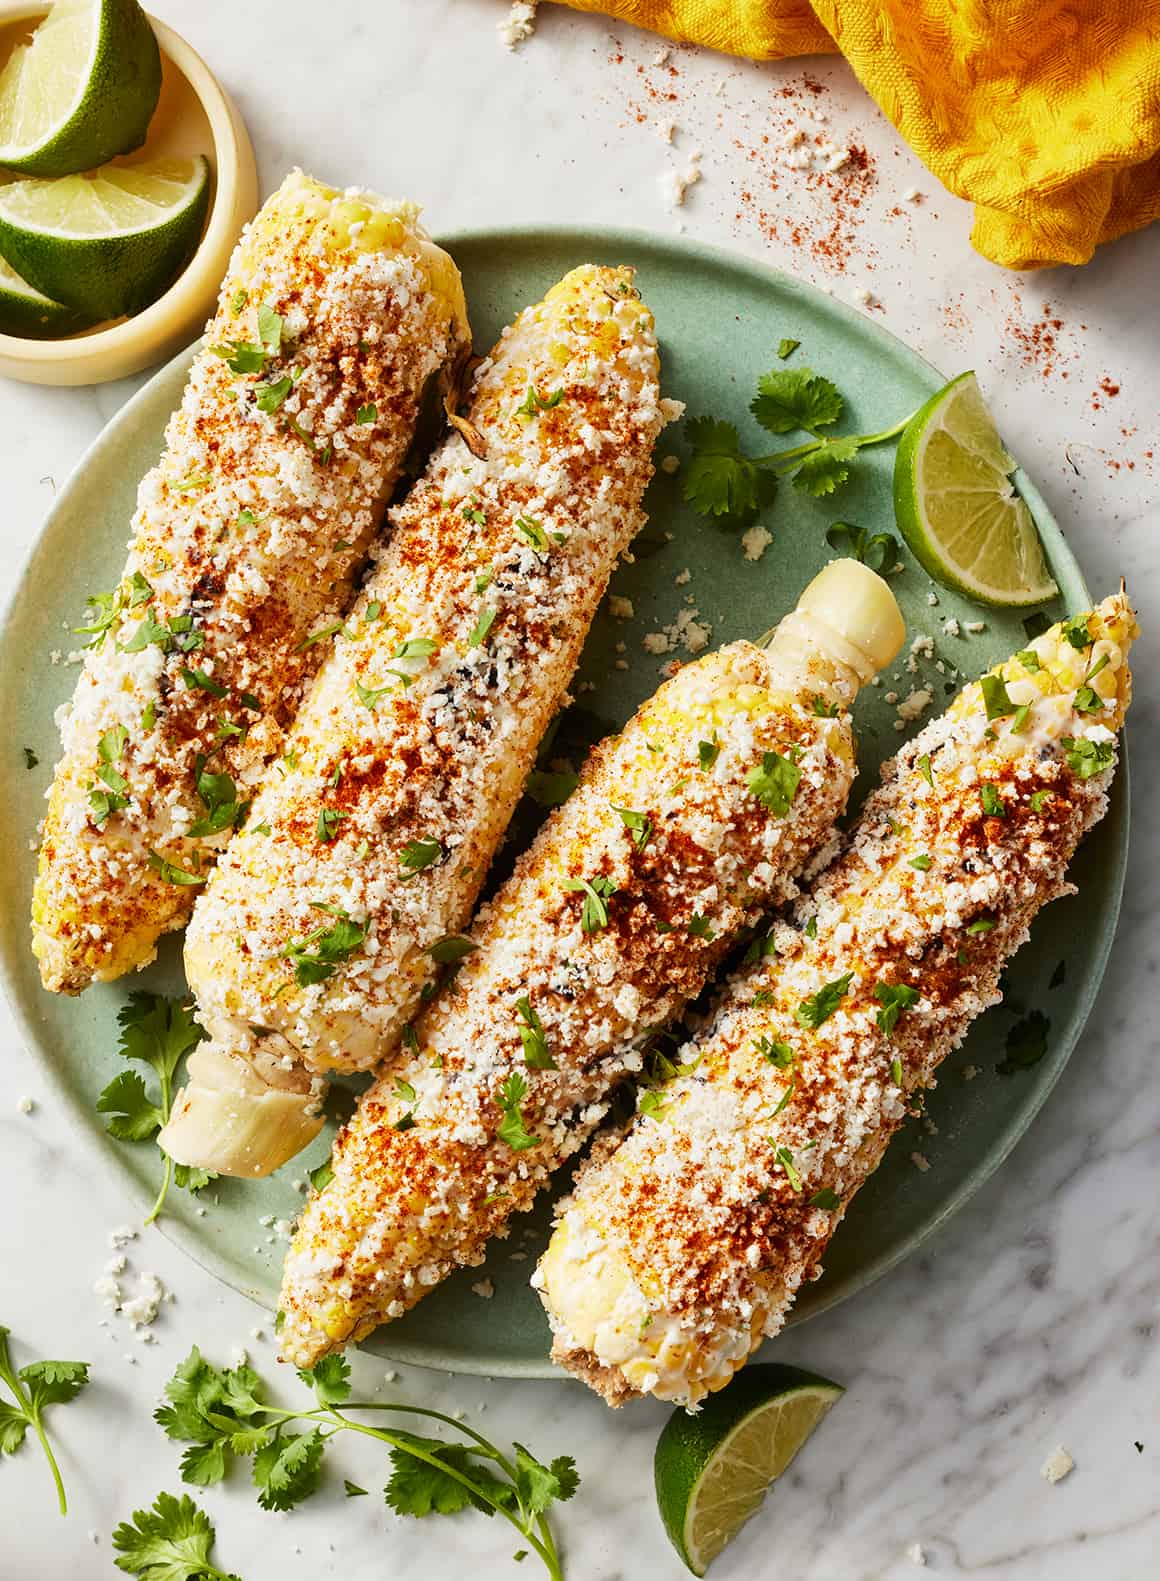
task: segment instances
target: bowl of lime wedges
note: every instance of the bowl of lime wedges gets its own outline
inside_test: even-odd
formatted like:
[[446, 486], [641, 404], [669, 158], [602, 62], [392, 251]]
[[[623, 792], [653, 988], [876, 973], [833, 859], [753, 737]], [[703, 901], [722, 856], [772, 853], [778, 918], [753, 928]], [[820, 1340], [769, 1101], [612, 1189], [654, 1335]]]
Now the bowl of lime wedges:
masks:
[[67, 385], [103, 382], [126, 376], [165, 358], [193, 338], [209, 317], [237, 235], [257, 209], [257, 184], [253, 152], [246, 129], [227, 94], [189, 44], [130, 0], [55, 0], [54, 5], [0, 5], [0, 296], [0, 374], [33, 383]]

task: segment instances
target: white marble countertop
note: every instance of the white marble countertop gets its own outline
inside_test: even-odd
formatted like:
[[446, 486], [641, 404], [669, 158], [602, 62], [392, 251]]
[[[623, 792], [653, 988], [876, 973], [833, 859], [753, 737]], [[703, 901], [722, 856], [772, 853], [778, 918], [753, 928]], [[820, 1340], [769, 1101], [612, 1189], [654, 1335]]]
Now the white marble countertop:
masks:
[[[721, 1581], [774, 1574], [800, 1581], [896, 1581], [915, 1572], [908, 1548], [921, 1542], [932, 1574], [1019, 1581], [1144, 1578], [1160, 1550], [1160, 1247], [1156, 1227], [1160, 1131], [1152, 863], [1158, 860], [1156, 686], [1160, 575], [1155, 546], [1160, 395], [1155, 336], [1160, 229], [1120, 241], [1085, 269], [1016, 277], [988, 265], [968, 247], [970, 212], [923, 171], [842, 65], [823, 59], [756, 67], [683, 48], [658, 65], [659, 41], [545, 4], [538, 33], [514, 56], [496, 42], [500, 0], [293, 0], [244, 6], [222, 0], [158, 0], [155, 9], [202, 51], [236, 97], [255, 138], [264, 192], [295, 162], [339, 183], [356, 182], [421, 198], [434, 231], [499, 223], [627, 224], [714, 241], [801, 274], [854, 303], [868, 289], [881, 322], [948, 371], [975, 365], [1011, 444], [1040, 484], [1097, 589], [1124, 575], [1146, 623], [1131, 732], [1136, 795], [1132, 866], [1118, 944], [1087, 1033], [1044, 1112], [1003, 1169], [925, 1250], [867, 1293], [785, 1337], [781, 1355], [844, 1381], [849, 1392], [765, 1510], [712, 1573]], [[178, 1490], [176, 1454], [149, 1419], [163, 1381], [193, 1342], [223, 1360], [241, 1344], [264, 1374], [275, 1372], [271, 1342], [250, 1337], [262, 1315], [148, 1230], [128, 1248], [132, 1268], [155, 1270], [175, 1295], [144, 1346], [117, 1325], [105, 1330], [93, 1284], [109, 1256], [108, 1232], [133, 1212], [110, 1157], [76, 1132], [1, 1010], [5, 1083], [0, 1142], [11, 1205], [0, 1217], [0, 1318], [13, 1329], [18, 1354], [90, 1359], [95, 1379], [83, 1403], [56, 1410], [54, 1428], [73, 1513], [58, 1520], [44, 1464], [31, 1448], [0, 1467], [0, 1573], [6, 1581], [113, 1575], [110, 1529], [162, 1489]], [[576, 1383], [494, 1383], [403, 1369], [394, 1393], [466, 1415], [495, 1437], [576, 1456], [585, 1482], [558, 1521], [571, 1581], [643, 1581], [683, 1574], [658, 1525], [650, 1459], [663, 1412], [647, 1404], [614, 1417]], [[343, 1444], [324, 1494], [290, 1516], [262, 1513], [242, 1476], [199, 1497], [218, 1526], [217, 1563], [249, 1581], [451, 1574], [513, 1576], [506, 1530], [475, 1515], [422, 1523], [395, 1518], [377, 1498], [346, 1501], [340, 1476], [381, 1488], [376, 1450]], [[4, 479], [0, 594], [6, 594], [60, 482], [138, 380], [93, 389], [47, 390], [0, 382], [0, 449]], [[834, 141], [866, 150], [866, 171], [819, 183], [779, 163], [778, 139], [810, 106], [827, 114]], [[665, 209], [660, 178], [697, 149], [703, 176], [678, 216]], [[1076, 1472], [1050, 1487], [1039, 1467], [1058, 1443], [1075, 1456]], [[361, 1388], [384, 1390], [382, 1362], [357, 1358]]]

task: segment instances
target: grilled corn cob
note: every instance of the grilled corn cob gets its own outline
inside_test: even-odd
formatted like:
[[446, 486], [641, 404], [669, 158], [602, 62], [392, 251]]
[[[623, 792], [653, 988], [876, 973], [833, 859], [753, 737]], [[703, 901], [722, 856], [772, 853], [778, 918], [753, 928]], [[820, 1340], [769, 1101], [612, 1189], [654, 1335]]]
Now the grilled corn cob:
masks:
[[442, 942], [464, 925], [523, 786], [543, 731], [563, 697], [611, 571], [640, 525], [653, 443], [670, 406], [660, 399], [655, 329], [626, 269], [586, 266], [573, 271], [515, 322], [478, 370], [464, 431], [451, 434], [406, 502], [393, 515], [394, 534], [291, 732], [285, 757], [266, 778], [250, 817], [196, 908], [185, 946], [187, 974], [211, 1039], [189, 1063], [189, 1081], [161, 1141], [176, 1159], [228, 1173], [266, 1174], [307, 1143], [320, 1126], [310, 1073], [367, 1068], [388, 1054], [453, 944]]
[[320, 623], [341, 613], [411, 439], [424, 383], [468, 335], [459, 272], [419, 226], [414, 206], [329, 189], [295, 172], [265, 205], [237, 245], [204, 346], [193, 363], [181, 406], [168, 423], [163, 458], [141, 483], [128, 563], [115, 593], [96, 599], [90, 651], [62, 726], [63, 753], [52, 785], [33, 904], [33, 944], [46, 989], [72, 993], [149, 963], [160, 934], [184, 924], [214, 853], [228, 839], [263, 765], [276, 753], [319, 652], [304, 642]]
[[961, 694], [944, 717], [931, 723], [883, 769], [883, 785], [869, 798], [844, 850], [773, 932], [776, 954], [733, 978], [705, 1038], [681, 1051], [686, 1072], [652, 1094], [619, 1147], [582, 1168], [535, 1277], [555, 1332], [554, 1356], [615, 1404], [642, 1392], [691, 1406], [729, 1380], [763, 1338], [779, 1329], [801, 1283], [817, 1276], [826, 1246], [855, 1192], [876, 1167], [915, 1090], [933, 1085], [937, 1066], [983, 1010], [1001, 999], [999, 976], [1042, 906], [1070, 890], [1065, 871], [1080, 838], [1103, 814], [1116, 759], [1115, 735], [1131, 696], [1127, 655], [1137, 627], [1123, 595], [1051, 630]]
[[456, 1266], [479, 1262], [488, 1237], [506, 1233], [512, 1214], [526, 1208], [553, 1168], [582, 1145], [606, 1112], [613, 1083], [640, 1065], [649, 1027], [669, 1020], [698, 992], [742, 930], [794, 889], [793, 880], [830, 834], [855, 773], [847, 704], [862, 683], [897, 651], [904, 629], [892, 596], [880, 579], [852, 561], [823, 572], [765, 651], [741, 641], [680, 670], [625, 728], [591, 755], [574, 796], [555, 813], [473, 928], [474, 946], [457, 978], [416, 1024], [409, 1057], [380, 1078], [335, 1146], [332, 1182], [309, 1203], [288, 1257], [282, 1297], [284, 1354], [302, 1366], [398, 1315]]

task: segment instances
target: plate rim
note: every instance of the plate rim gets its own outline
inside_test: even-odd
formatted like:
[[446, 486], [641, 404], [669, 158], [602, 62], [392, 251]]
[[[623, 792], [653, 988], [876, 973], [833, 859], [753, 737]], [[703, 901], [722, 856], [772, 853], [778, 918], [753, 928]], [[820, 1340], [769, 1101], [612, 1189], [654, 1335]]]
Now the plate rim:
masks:
[[[1051, 1063], [1010, 1121], [919, 1230], [859, 1268], [858, 1273], [802, 1313], [795, 1305], [781, 1333], [817, 1317], [868, 1288], [928, 1242], [994, 1176], [1041, 1112], [1075, 1050], [1103, 984], [1120, 917], [1131, 834], [1131, 799], [1128, 747], [1122, 730], [1116, 785], [1123, 812], [1116, 822], [1108, 922], [1092, 955], [1081, 999], [1052, 1045]], [[640, 249], [686, 263], [690, 258], [745, 274], [760, 288], [774, 287], [822, 309], [926, 381], [946, 382], [943, 372], [891, 330], [809, 282], [739, 251], [689, 238], [660, 235], [634, 227], [561, 225], [464, 227], [433, 238], [449, 250], [511, 242], [573, 248], [582, 262], [587, 249]], [[153, 398], [156, 384], [192, 359], [203, 337], [199, 337], [160, 365], [89, 441], [47, 510], [0, 611], [0, 644], [40, 562], [53, 519], [79, 492], [94, 455], [135, 423], [138, 410]], [[431, 1347], [389, 1340], [390, 1328], [371, 1341], [376, 1352], [407, 1365], [477, 1376], [564, 1380], [567, 1376], [546, 1357], [531, 1362], [480, 1354], [435, 1355]], [[43, 1055], [31, 1005], [27, 1006], [9, 953], [0, 941], [0, 985], [17, 1029], [51, 1090], [77, 1122], [86, 1144], [95, 1143], [86, 1121], [87, 1110], [52, 1061]], [[1017, 489], [1029, 506], [1037, 527], [1071, 563], [1081, 592], [1090, 603], [1091, 593], [1076, 556], [1039, 488], [1020, 466], [1014, 475]], [[154, 1226], [201, 1269], [267, 1311], [263, 1299], [224, 1273], [190, 1226], [164, 1217]], [[123, 1181], [111, 1149], [92, 1146], [93, 1153]]]

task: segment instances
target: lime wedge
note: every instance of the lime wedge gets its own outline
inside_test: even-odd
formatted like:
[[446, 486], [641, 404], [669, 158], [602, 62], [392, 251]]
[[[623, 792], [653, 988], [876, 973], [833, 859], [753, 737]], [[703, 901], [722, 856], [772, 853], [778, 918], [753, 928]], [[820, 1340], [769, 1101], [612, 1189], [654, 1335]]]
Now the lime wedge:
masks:
[[0, 74], [0, 164], [31, 175], [60, 176], [88, 169], [141, 146], [161, 89], [161, 62], [156, 37], [137, 0], [57, 0], [28, 43], [15, 47]]
[[35, 290], [0, 258], [0, 334], [36, 339], [62, 338], [80, 331], [93, 323], [89, 317], [51, 300]]
[[894, 469], [894, 502], [898, 527], [917, 560], [935, 580], [991, 606], [1026, 607], [1049, 599], [1057, 593], [1032, 516], [1010, 481], [1018, 463], [1005, 451], [972, 371], [959, 376], [931, 398], [911, 419], [900, 440]]
[[656, 1448], [654, 1466], [658, 1508], [671, 1541], [689, 1569], [699, 1577], [761, 1505], [770, 1486], [779, 1477], [844, 1390], [839, 1385], [791, 1366], [772, 1364], [744, 1368], [723, 1393], [712, 1396], [697, 1415], [675, 1412], [662, 1432]]
[[136, 312], [157, 298], [183, 269], [197, 247], [209, 202], [210, 174], [206, 159], [158, 159], [125, 166], [109, 165], [88, 175], [64, 177], [54, 181], [24, 180], [0, 187], [0, 253], [36, 290], [98, 320]]

